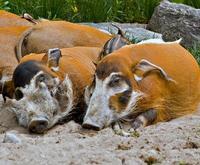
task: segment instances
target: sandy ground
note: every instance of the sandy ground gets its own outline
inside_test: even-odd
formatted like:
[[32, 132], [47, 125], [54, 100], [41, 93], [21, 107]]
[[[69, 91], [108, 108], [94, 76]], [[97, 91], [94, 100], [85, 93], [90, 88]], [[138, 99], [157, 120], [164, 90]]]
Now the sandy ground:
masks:
[[[192, 164], [191, 165], [200, 164], [200, 115], [194, 115], [181, 118], [147, 127], [139, 131], [138, 136], [132, 137], [124, 137], [114, 134], [111, 128], [108, 128], [98, 132], [81, 129], [81, 126], [72, 121], [63, 125], [58, 125], [43, 135], [29, 134], [25, 129], [18, 127], [15, 118], [11, 113], [6, 111], [2, 108], [0, 108], [0, 165], [26, 165], [24, 164], [34, 165], [38, 164], [45, 165], [68, 165], [99, 164], [130, 165], [156, 164], [171, 165], [173, 164], [178, 165]], [[13, 133], [21, 140], [21, 143], [17, 144], [7, 142], [3, 142], [7, 131]]]

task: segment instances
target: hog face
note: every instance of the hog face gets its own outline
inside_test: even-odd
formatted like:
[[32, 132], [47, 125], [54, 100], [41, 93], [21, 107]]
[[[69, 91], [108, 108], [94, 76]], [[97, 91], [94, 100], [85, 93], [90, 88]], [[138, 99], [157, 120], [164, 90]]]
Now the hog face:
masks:
[[[30, 65], [26, 65], [26, 62], [19, 65], [15, 70], [13, 80], [16, 88], [15, 92], [16, 100], [9, 100], [11, 103], [11, 108], [16, 115], [20, 125], [28, 128], [32, 132], [38, 133], [42, 133], [50, 128], [57, 123], [60, 119], [68, 114], [72, 110], [73, 104], [73, 96], [72, 85], [70, 80], [67, 75], [65, 79], [61, 82], [58, 78], [51, 74], [51, 72], [47, 72], [44, 68], [37, 63], [32, 61]], [[34, 75], [30, 77], [30, 72], [31, 68], [37, 68], [38, 71], [33, 74], [33, 70], [31, 73]], [[19, 79], [24, 80], [21, 85], [18, 82]], [[29, 74], [23, 74], [23, 72], [27, 72]], [[27, 67], [23, 67], [24, 64]]]
[[140, 101], [148, 96], [140, 89], [139, 85], [142, 80], [147, 76], [151, 74], [158, 74], [160, 79], [164, 79], [163, 81], [171, 81], [177, 83], [168, 76], [166, 72], [160, 67], [144, 59], [143, 59], [133, 66], [129, 60], [120, 59], [114, 56], [110, 55], [102, 60], [97, 67], [95, 79], [92, 85], [86, 89], [85, 95], [85, 99], [88, 104], [88, 108], [86, 114], [84, 118], [83, 127], [99, 130], [112, 124], [118, 121], [129, 121], [134, 120], [133, 116], [138, 114], [137, 110], [140, 108], [139, 105]]
[[130, 114], [132, 109], [136, 106], [137, 100], [141, 97], [142, 93], [134, 89], [129, 79], [124, 76], [123, 73], [119, 72], [112, 72], [109, 76], [102, 80], [96, 74], [94, 83], [85, 91], [88, 93], [90, 92], [93, 93], [89, 99], [86, 95], [86, 98], [91, 101], [88, 101], [89, 103], [87, 111], [85, 116], [83, 125], [84, 127], [88, 127], [92, 126], [93, 128], [98, 130], [108, 126], [112, 123], [116, 122], [116, 121], [126, 117], [126, 116]]

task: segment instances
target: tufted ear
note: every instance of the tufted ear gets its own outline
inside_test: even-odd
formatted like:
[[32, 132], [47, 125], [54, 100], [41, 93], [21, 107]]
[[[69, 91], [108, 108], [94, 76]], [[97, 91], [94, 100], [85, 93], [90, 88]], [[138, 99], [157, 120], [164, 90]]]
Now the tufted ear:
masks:
[[153, 72], [155, 72], [159, 73], [160, 76], [166, 80], [169, 81], [176, 83], [176, 81], [171, 78], [162, 68], [148, 61], [148, 60], [143, 59], [133, 68], [134, 76], [135, 80], [138, 82], [140, 81], [148, 75]]
[[124, 38], [126, 38], [123, 31], [122, 32], [121, 28], [116, 25], [112, 23], [111, 25], [116, 28], [117, 28], [118, 32], [117, 31], [117, 35], [119, 35]]
[[130, 43], [128, 39], [124, 36], [124, 34], [121, 29], [117, 26], [113, 24], [111, 25], [115, 27], [118, 29], [118, 33], [113, 37], [106, 42], [101, 53], [99, 57], [99, 61], [100, 60], [105, 56], [115, 51], [116, 50], [117, 50], [126, 45], [129, 45]]
[[27, 13], [23, 13], [21, 17], [21, 18], [25, 19], [30, 22], [34, 24], [38, 24], [38, 21], [34, 19], [31, 15]]
[[47, 63], [48, 67], [50, 67], [54, 72], [55, 70], [55, 72], [59, 70], [59, 61], [61, 57], [62, 56], [61, 51], [59, 48], [55, 48], [53, 49], [49, 49], [47, 55]]

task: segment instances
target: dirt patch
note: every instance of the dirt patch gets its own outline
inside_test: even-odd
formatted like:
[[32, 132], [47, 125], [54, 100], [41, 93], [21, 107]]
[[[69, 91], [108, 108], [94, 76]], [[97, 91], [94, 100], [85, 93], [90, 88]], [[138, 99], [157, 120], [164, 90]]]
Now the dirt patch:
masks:
[[[18, 127], [15, 118], [11, 112], [5, 111], [1, 107], [0, 114], [0, 164], [12, 165], [23, 164], [35, 165], [36, 164], [46, 164], [50, 165], [59, 164], [70, 164], [74, 165], [83, 164], [121, 164], [126, 165], [155, 164], [159, 164], [168, 165], [175, 164], [179, 165], [184, 164], [199, 164], [200, 156], [200, 115], [194, 115], [181, 118], [147, 127], [139, 132], [138, 136], [134, 137], [123, 137], [113, 133], [112, 129], [108, 128], [98, 132], [85, 130], [81, 128], [81, 126], [73, 122], [70, 122], [63, 125], [58, 125], [43, 135], [29, 134], [25, 129]], [[21, 139], [21, 144], [6, 143], [2, 143], [6, 132], [13, 132], [17, 137]]]

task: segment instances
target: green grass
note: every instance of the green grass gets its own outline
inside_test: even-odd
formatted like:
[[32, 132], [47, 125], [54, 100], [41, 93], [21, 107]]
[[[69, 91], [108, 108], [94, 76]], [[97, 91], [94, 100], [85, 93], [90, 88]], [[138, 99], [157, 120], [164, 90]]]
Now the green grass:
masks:
[[0, 0], [0, 1], [0, 10], [10, 10], [9, 6], [8, 8], [9, 2], [10, 1]]
[[198, 46], [197, 44], [195, 45], [191, 48], [189, 50], [193, 56], [194, 56], [200, 66], [200, 43]]
[[68, 13], [70, 12], [71, 13], [71, 17], [67, 17], [72, 21], [79, 22], [98, 22], [113, 21], [117, 15], [119, 3], [118, 0], [75, 0], [71, 1], [71, 6], [70, 10], [72, 11], [68, 11]]
[[[35, 18], [59, 19], [68, 20], [74, 22], [110, 22], [114, 21], [123, 22], [136, 22], [145, 23], [149, 20], [153, 13], [155, 8], [161, 0], [0, 0], [0, 9], [7, 10], [14, 13], [19, 14], [26, 12], [30, 14]], [[200, 8], [200, 0], [173, 0], [173, 2], [186, 4], [192, 6], [196, 8]], [[197, 60], [200, 65], [200, 45], [195, 45], [189, 50], [194, 56]], [[137, 39], [134, 38], [133, 41], [137, 43]]]
[[66, 13], [68, 6], [66, 0], [9, 0], [9, 7], [11, 8], [10, 11], [17, 14], [21, 14], [26, 12], [32, 15], [33, 17], [38, 18], [40, 17], [50, 19], [60, 18], [61, 19], [65, 19], [66, 15]]
[[200, 8], [200, 0], [172, 0], [177, 3], [182, 3], [192, 6], [196, 8]]
[[155, 7], [159, 4], [160, 0], [127, 0], [127, 2], [125, 3], [122, 2], [120, 6], [121, 6], [121, 10], [120, 14], [122, 14], [118, 16], [120, 19], [126, 22], [138, 22], [145, 23], [149, 20], [153, 13]]
[[[0, 0], [0, 9], [5, 9], [17, 14], [21, 14], [25, 12], [30, 14], [36, 18], [40, 17], [50, 19], [63, 19], [68, 20], [74, 22], [104, 22], [109, 21], [109, 22], [113, 21], [124, 22], [135, 22], [146, 23], [150, 18], [155, 8], [161, 0]], [[200, 0], [173, 0], [174, 2], [183, 3], [193, 6], [200, 9]]]

